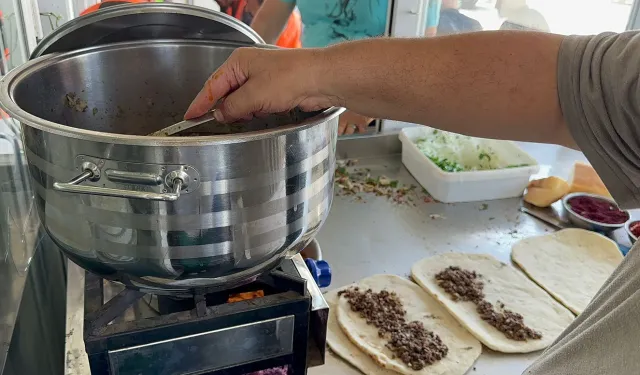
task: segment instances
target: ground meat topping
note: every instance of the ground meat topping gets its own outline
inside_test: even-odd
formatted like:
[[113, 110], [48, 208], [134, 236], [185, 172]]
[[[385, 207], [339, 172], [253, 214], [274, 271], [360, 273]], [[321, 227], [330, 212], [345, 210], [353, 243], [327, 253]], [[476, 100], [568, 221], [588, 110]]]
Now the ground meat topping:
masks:
[[436, 279], [439, 286], [443, 288], [451, 296], [454, 301], [471, 301], [475, 303], [483, 299], [484, 297], [483, 289], [484, 285], [482, 281], [479, 280], [480, 276], [474, 271], [467, 271], [455, 266], [451, 266], [436, 275]]
[[386, 291], [374, 292], [370, 289], [362, 292], [357, 286], [339, 292], [338, 295], [346, 298], [352, 310], [358, 313], [367, 323], [378, 328], [378, 335], [388, 341], [386, 346], [395, 356], [401, 360], [410, 368], [417, 371], [440, 360], [448, 354], [448, 348], [442, 341], [439, 336], [427, 330], [421, 322], [416, 321], [406, 322], [406, 313], [399, 298], [395, 293]]
[[480, 315], [482, 319], [486, 321], [491, 325], [499, 330], [509, 339], [517, 341], [526, 341], [532, 339], [541, 339], [542, 335], [538, 332], [526, 326], [523, 321], [523, 317], [519, 314], [509, 310], [504, 309], [504, 305], [500, 303], [502, 311], [496, 311], [495, 307], [490, 303], [483, 300], [477, 304], [477, 311]]
[[517, 341], [526, 341], [530, 339], [541, 339], [542, 335], [538, 332], [526, 326], [521, 315], [505, 308], [503, 304], [498, 301], [498, 309], [492, 304], [484, 299], [485, 297], [483, 290], [485, 284], [480, 280], [482, 276], [474, 271], [465, 270], [455, 266], [451, 266], [435, 275], [436, 283], [447, 292], [454, 301], [472, 301], [476, 306], [476, 310], [481, 318], [504, 334], [509, 339]]

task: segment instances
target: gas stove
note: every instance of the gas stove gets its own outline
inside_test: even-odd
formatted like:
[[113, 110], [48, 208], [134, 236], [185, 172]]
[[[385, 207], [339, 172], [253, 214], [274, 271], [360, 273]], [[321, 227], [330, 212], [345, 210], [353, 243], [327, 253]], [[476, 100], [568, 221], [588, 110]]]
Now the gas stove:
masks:
[[147, 294], [137, 290], [128, 289], [88, 272], [85, 279], [84, 341], [92, 375], [245, 374], [273, 368], [285, 368], [288, 375], [305, 374], [308, 367], [324, 363], [328, 309], [316, 280], [326, 287], [330, 271], [325, 263], [318, 263], [297, 255], [286, 260], [277, 268], [252, 283], [232, 289], [213, 293], [194, 291], [190, 298], [180, 298]]

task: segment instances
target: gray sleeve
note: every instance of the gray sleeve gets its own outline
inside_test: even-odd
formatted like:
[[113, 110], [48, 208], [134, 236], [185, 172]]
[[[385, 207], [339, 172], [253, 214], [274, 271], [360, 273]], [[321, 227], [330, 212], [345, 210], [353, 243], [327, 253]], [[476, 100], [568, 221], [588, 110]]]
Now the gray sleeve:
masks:
[[598, 173], [614, 198], [624, 208], [640, 208], [640, 32], [629, 32], [620, 34], [607, 33], [595, 36], [574, 36], [566, 37], [560, 48], [558, 59], [558, 94], [563, 115], [575, 140]]

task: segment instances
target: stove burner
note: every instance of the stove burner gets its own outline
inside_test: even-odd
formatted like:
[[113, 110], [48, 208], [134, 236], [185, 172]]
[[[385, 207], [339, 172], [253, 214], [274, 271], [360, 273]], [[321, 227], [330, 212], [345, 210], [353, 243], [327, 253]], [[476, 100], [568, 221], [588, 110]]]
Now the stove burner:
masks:
[[[104, 304], [104, 279], [86, 272], [84, 340], [92, 375], [233, 374], [244, 374], [279, 367], [287, 367], [289, 375], [305, 374], [308, 362], [324, 363], [327, 308], [316, 308], [315, 294], [320, 293], [315, 284], [309, 290], [306, 284], [310, 276], [301, 273], [294, 260], [286, 260], [280, 267], [250, 284], [230, 290], [207, 294], [195, 292], [191, 298], [157, 296], [159, 316], [120, 322], [120, 317], [146, 294], [138, 290], [125, 289]], [[264, 290], [264, 297], [228, 303], [229, 295]]]

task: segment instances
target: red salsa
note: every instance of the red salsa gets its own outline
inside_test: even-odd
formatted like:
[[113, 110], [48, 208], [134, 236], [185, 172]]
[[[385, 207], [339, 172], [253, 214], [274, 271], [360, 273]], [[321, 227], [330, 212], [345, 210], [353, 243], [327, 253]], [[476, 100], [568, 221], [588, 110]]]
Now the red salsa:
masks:
[[596, 222], [606, 224], [624, 224], [629, 218], [628, 213], [619, 209], [616, 205], [604, 199], [587, 196], [575, 196], [577, 197], [570, 198], [567, 203], [574, 212], [578, 215]]
[[633, 235], [637, 238], [639, 238], [640, 236], [640, 221], [635, 221], [629, 225], [629, 229]]

